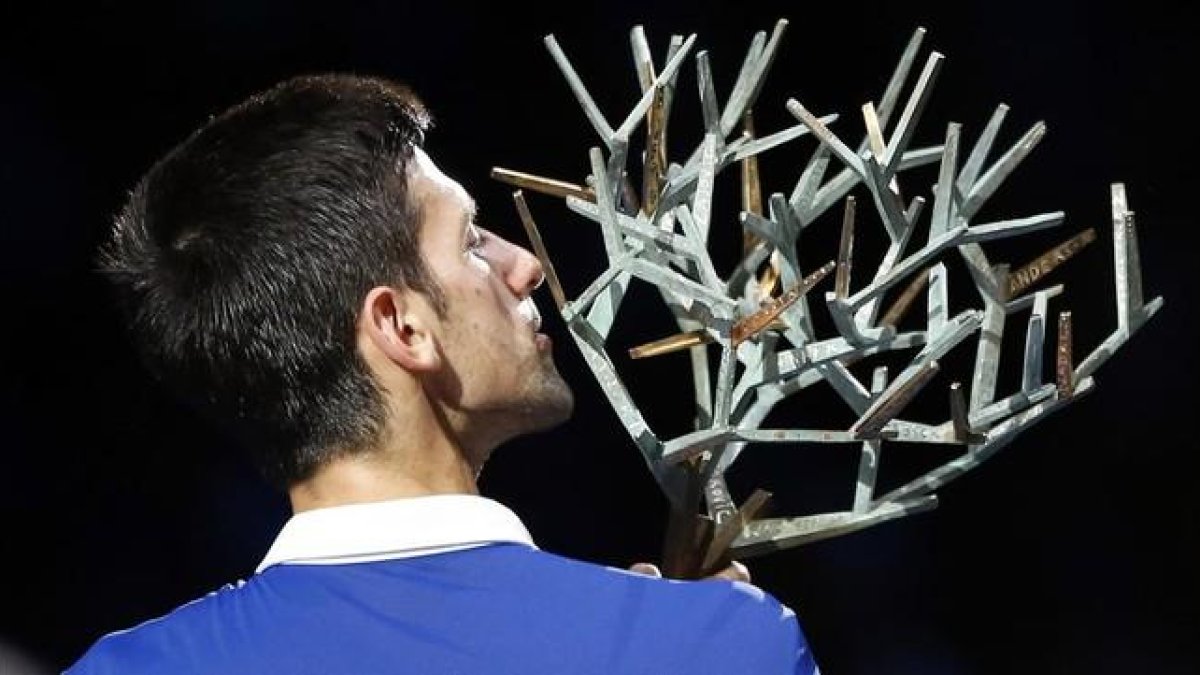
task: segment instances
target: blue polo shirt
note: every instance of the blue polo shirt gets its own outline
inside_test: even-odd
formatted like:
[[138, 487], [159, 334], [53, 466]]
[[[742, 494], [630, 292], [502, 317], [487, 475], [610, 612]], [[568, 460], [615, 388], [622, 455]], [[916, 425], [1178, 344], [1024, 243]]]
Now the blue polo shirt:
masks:
[[701, 673], [806, 674], [818, 672], [794, 613], [753, 585], [722, 580], [688, 581], [665, 580], [566, 558], [537, 549], [515, 514], [492, 500], [470, 495], [441, 495], [297, 513], [286, 525], [255, 576], [223, 588], [133, 629], [104, 636], [66, 673], [70, 675], [163, 673], [414, 674], [534, 674]]

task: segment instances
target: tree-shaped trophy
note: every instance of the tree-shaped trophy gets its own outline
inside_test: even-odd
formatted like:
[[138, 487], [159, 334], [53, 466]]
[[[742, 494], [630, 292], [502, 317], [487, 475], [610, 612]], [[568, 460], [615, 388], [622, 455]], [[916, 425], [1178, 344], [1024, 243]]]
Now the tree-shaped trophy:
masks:
[[[1136, 231], [1123, 184], [1110, 184], [1117, 328], [1081, 361], [1075, 361], [1070, 310], [1049, 311], [1063, 287], [1038, 284], [1055, 268], [1096, 238], [1095, 229], [1079, 231], [1018, 267], [989, 255], [989, 244], [1064, 224], [1063, 211], [976, 223], [983, 206], [1043, 137], [1046, 127], [1039, 121], [1003, 153], [992, 148], [1009, 107], [1000, 104], [972, 143], [955, 123], [948, 123], [940, 146], [909, 148], [944, 57], [932, 51], [910, 87], [925, 31], [914, 31], [881, 97], [860, 106], [863, 138], [852, 144], [833, 130], [837, 115], [817, 116], [795, 98], [783, 104], [797, 124], [771, 134], [755, 134], [752, 113], [788, 23], [780, 19], [771, 31], [755, 33], [724, 106], [718, 100], [707, 51], [693, 52], [697, 37], [673, 35], [661, 66], [656, 64], [642, 26], [634, 26], [629, 37], [641, 96], [616, 128], [605, 118], [553, 34], [544, 43], [601, 142], [589, 151], [590, 174], [579, 184], [496, 167], [492, 178], [514, 185], [517, 210], [545, 273], [554, 301], [586, 363], [671, 505], [661, 567], [668, 577], [696, 578], [741, 559], [859, 530], [936, 506], [937, 489], [981, 464], [1032, 425], [1093, 389], [1095, 371], [1163, 305], [1160, 297], [1144, 303]], [[688, 349], [695, 404], [695, 429], [668, 439], [655, 434], [617, 371], [607, 344], [619, 307], [635, 282], [654, 286], [679, 330], [627, 351], [633, 360]], [[859, 456], [856, 480], [847, 489], [848, 511], [765, 516], [770, 493], [760, 489], [736, 504], [725, 474], [751, 444], [840, 444]], [[522, 190], [562, 197], [570, 210], [596, 225], [607, 263], [604, 271], [573, 297], [563, 287]], [[827, 383], [854, 415], [848, 428], [762, 428], [775, 406], [821, 381]], [[876, 487], [879, 462], [889, 443], [946, 444], [962, 448], [953, 458], [883, 494]], [[742, 234], [739, 261], [721, 275], [710, 252], [710, 230], [733, 222], [713, 222], [714, 185], [725, 174], [739, 179], [742, 199], [737, 218]], [[668, 158], [666, 132], [681, 70], [693, 61], [704, 133], [688, 157]], [[818, 142], [789, 194], [771, 193], [763, 204], [757, 156], [805, 136]], [[1024, 316], [1025, 344], [1019, 388], [997, 391], [1004, 328]], [[886, 248], [869, 279], [852, 280], [854, 241], [863, 222], [882, 225]], [[973, 372], [939, 395], [927, 389], [949, 351], [974, 341]], [[948, 398], [948, 420], [934, 425], [903, 418], [907, 407], [922, 392]], [[950, 258], [961, 258], [977, 306], [949, 315]], [[815, 224], [841, 226], [838, 250], [823, 255], [799, 245], [802, 233]], [[937, 164], [936, 182], [926, 196], [904, 197], [899, 178], [908, 169]], [[895, 374], [868, 360], [886, 355], [908, 359]], [[644, 139], [640, 165], [630, 172], [630, 142], [636, 133]], [[824, 311], [837, 334], [818, 335], [813, 317]], [[1053, 382], [1043, 380], [1046, 341], [1053, 345]], [[905, 319], [909, 307], [924, 294], [925, 316]]]

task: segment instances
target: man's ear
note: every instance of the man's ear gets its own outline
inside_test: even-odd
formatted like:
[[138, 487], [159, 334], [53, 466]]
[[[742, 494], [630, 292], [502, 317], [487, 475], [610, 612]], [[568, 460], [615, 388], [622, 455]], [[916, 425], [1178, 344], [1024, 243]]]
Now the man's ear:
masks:
[[410, 372], [426, 372], [436, 369], [440, 364], [440, 355], [430, 319], [432, 312], [427, 302], [412, 291], [385, 286], [380, 286], [370, 289], [364, 299], [360, 316], [360, 328], [380, 352], [393, 362]]

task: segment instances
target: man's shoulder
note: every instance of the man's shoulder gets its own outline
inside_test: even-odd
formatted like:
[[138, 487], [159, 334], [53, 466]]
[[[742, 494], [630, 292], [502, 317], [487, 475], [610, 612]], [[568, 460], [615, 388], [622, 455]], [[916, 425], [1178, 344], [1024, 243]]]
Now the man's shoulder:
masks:
[[[652, 636], [645, 646], [649, 650], [662, 650], [696, 662], [686, 666], [690, 672], [816, 673], [817, 669], [796, 613], [768, 591], [752, 584], [721, 579], [686, 581], [656, 578], [626, 570], [551, 556], [545, 562], [565, 572], [559, 582], [550, 584], [549, 592], [564, 592], [555, 586], [574, 584], [576, 588], [565, 593], [569, 596], [586, 596], [595, 615], [611, 612], [626, 640], [635, 635]], [[608, 592], [595, 592], [606, 585]]]
[[226, 601], [238, 595], [245, 582], [238, 581], [221, 587], [176, 608], [168, 613], [128, 628], [108, 633], [100, 638], [72, 665], [65, 671], [64, 675], [93, 675], [180, 672], [180, 664], [195, 663], [190, 654], [207, 650], [204, 644], [206, 633], [201, 626], [211, 623], [213, 613]]
[[811, 675], [819, 672], [796, 613], [772, 594], [761, 588], [745, 582], [714, 579], [701, 581], [668, 583], [666, 589], [688, 597], [676, 604], [677, 610], [666, 621], [675, 622], [671, 632], [679, 642], [689, 643], [694, 654], [703, 654], [711, 663], [704, 664], [705, 672], [730, 672], [781, 673]]
[[591, 593], [597, 583], [626, 588], [644, 596], [655, 604], [664, 604], [676, 611], [680, 603], [697, 608], [705, 607], [721, 611], [732, 611], [755, 614], [775, 620], [782, 616], [787, 620], [795, 621], [795, 614], [770, 593], [755, 585], [718, 578], [699, 580], [681, 580], [654, 577], [635, 571], [575, 559], [541, 551], [534, 551], [530, 554], [541, 560], [541, 565], [527, 568], [538, 575], [541, 583], [557, 578], [559, 584], [581, 585], [581, 592]]

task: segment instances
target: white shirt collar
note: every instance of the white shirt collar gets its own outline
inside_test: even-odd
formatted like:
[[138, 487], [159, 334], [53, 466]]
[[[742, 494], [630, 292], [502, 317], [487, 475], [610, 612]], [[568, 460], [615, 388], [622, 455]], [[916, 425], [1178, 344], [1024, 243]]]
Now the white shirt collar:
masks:
[[256, 572], [277, 564], [339, 564], [404, 558], [441, 553], [494, 543], [517, 543], [535, 547], [530, 534], [515, 513], [498, 502], [481, 496], [462, 494], [441, 494], [387, 501], [344, 505], [306, 511], [293, 515], [284, 526]]

